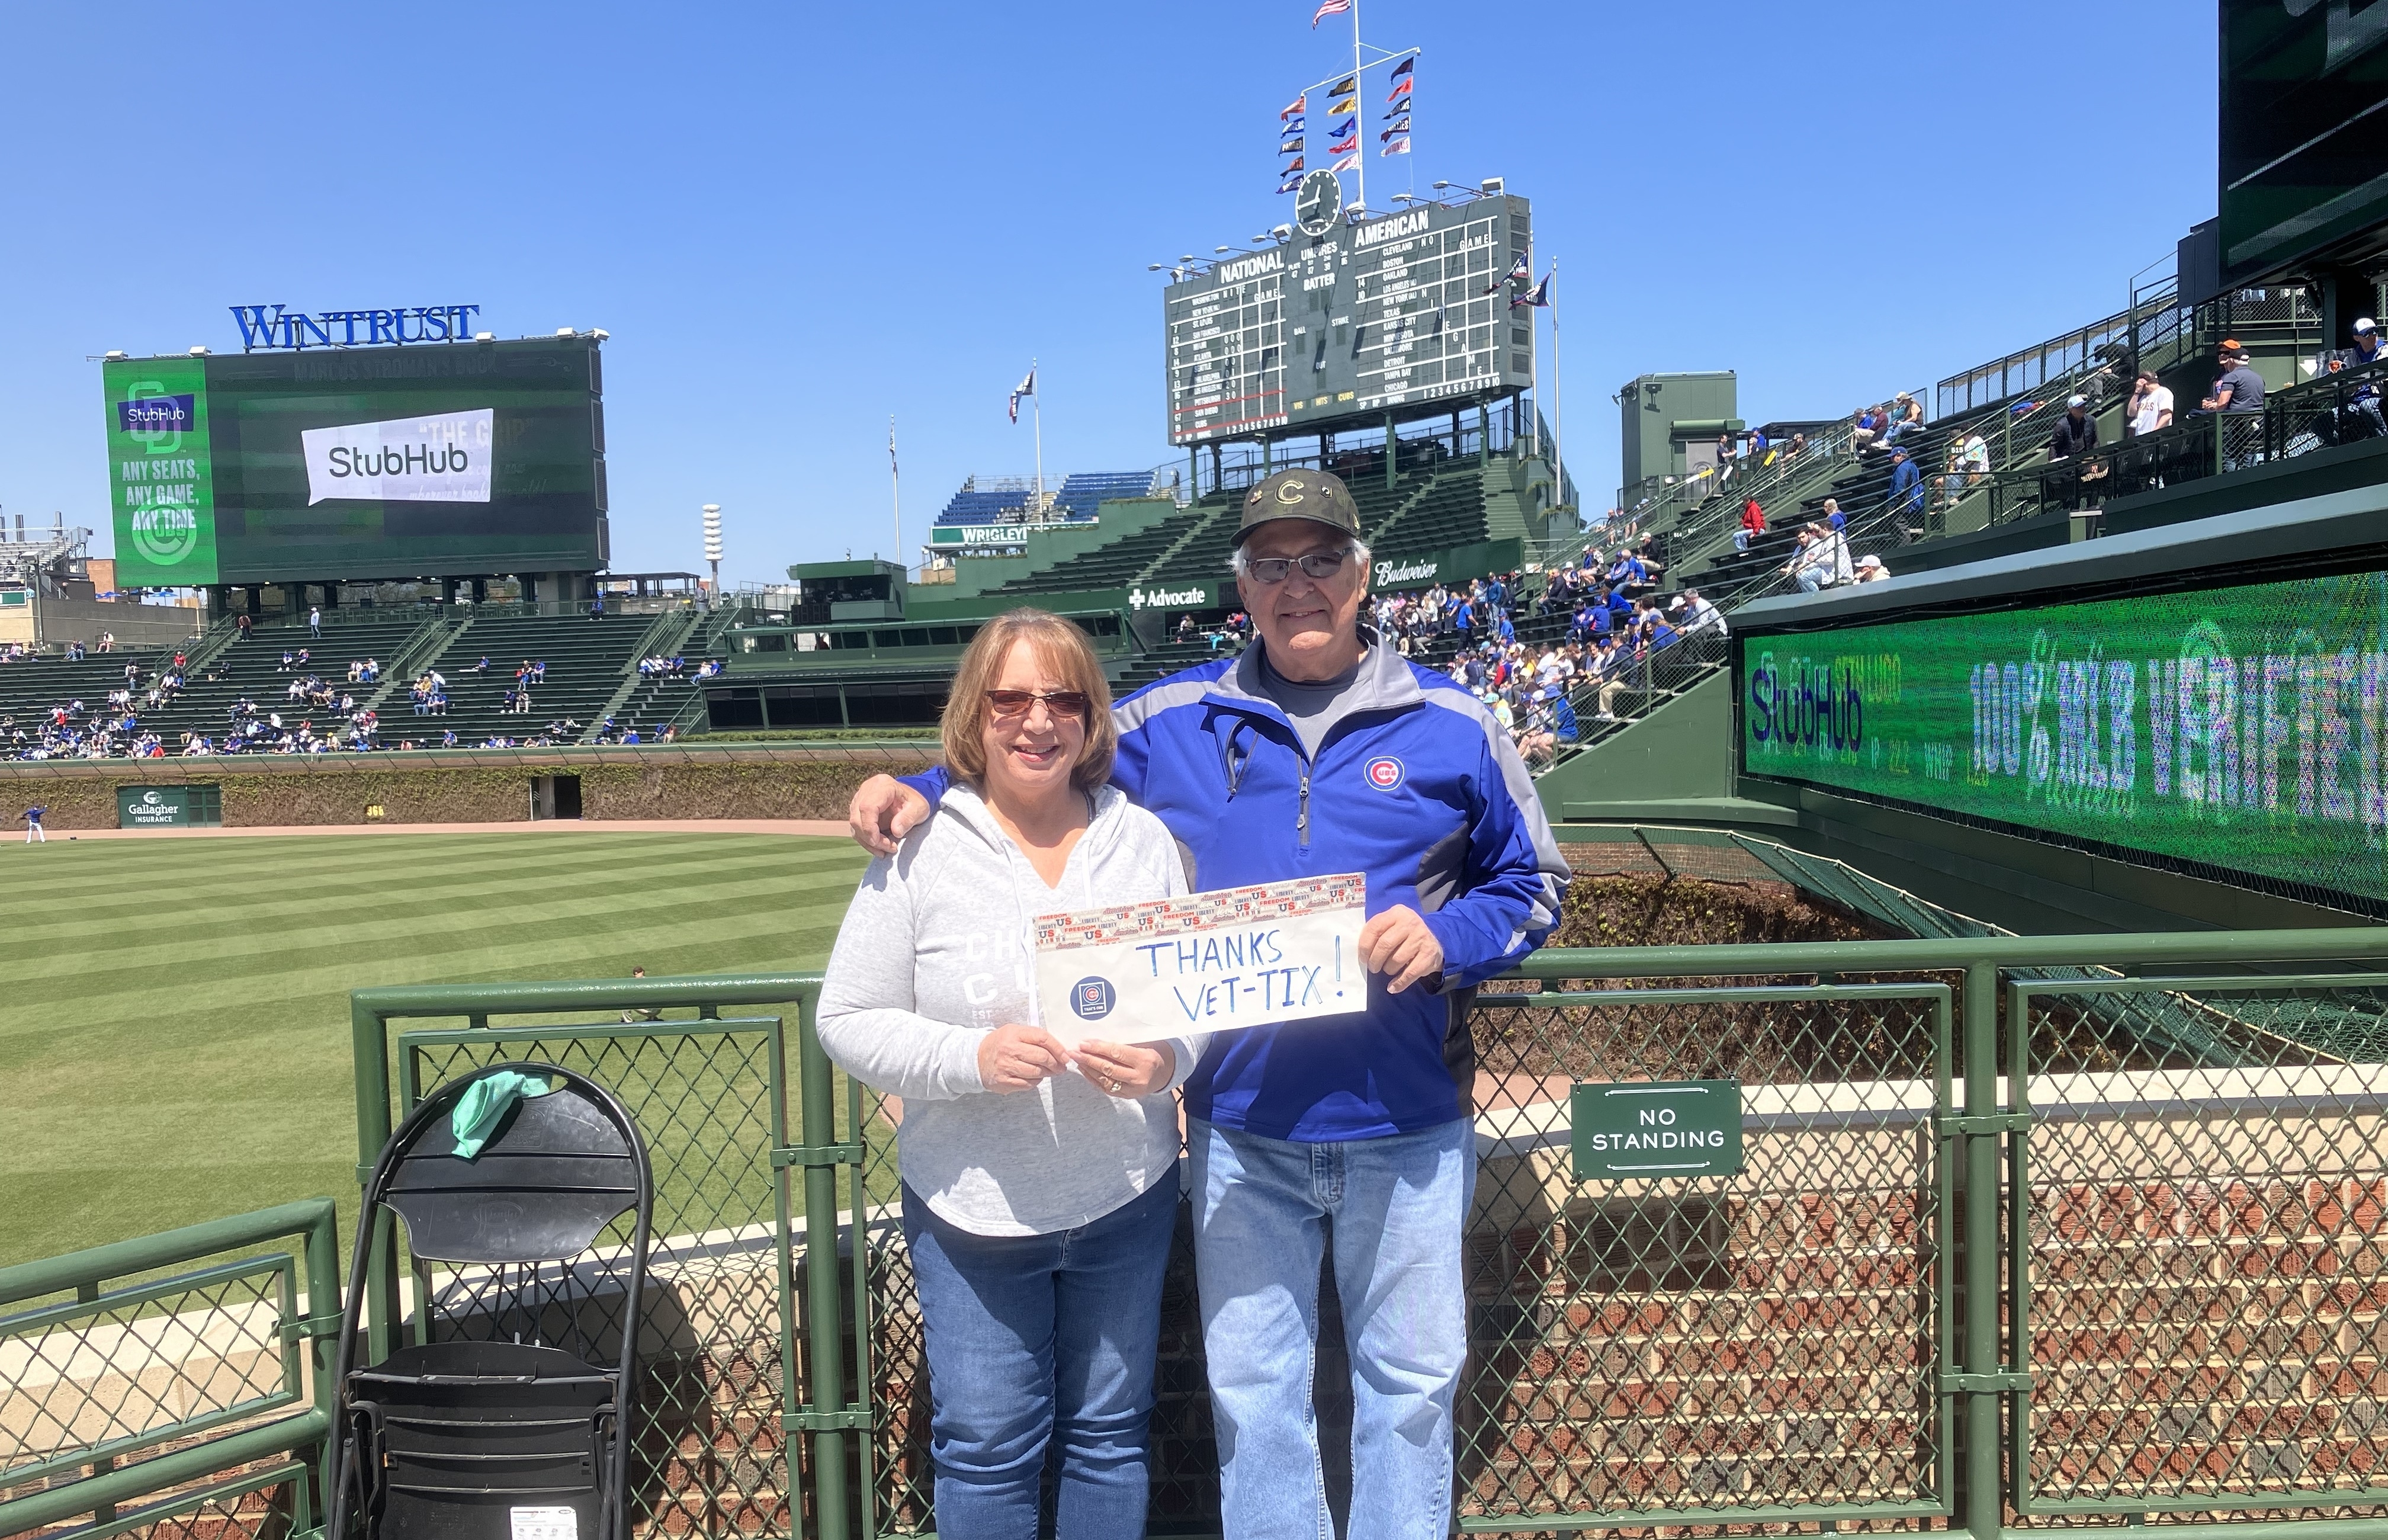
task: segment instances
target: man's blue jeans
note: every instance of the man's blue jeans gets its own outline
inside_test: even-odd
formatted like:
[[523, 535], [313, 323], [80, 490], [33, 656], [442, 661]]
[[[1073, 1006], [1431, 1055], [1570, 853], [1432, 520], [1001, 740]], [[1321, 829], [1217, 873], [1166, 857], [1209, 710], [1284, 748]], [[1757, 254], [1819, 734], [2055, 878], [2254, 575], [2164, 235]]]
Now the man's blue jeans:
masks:
[[922, 1317], [930, 1377], [937, 1530], [956, 1540], [1038, 1540], [1040, 1482], [1051, 1443], [1061, 1444], [1056, 1533], [1060, 1540], [1134, 1540], [1144, 1534], [1149, 1502], [1149, 1450], [1162, 1288], [1180, 1193], [1174, 1173], [1131, 1203], [1076, 1229], [1035, 1236], [983, 1236], [962, 1230], [937, 1217], [908, 1186], [903, 1191], [903, 1216]]
[[1431, 1540], [1452, 1529], [1454, 1399], [1467, 1353], [1462, 1240], [1476, 1175], [1473, 1123], [1465, 1119], [1413, 1133], [1342, 1143], [1296, 1143], [1192, 1121], [1189, 1129], [1199, 1287], [1223, 1479], [1223, 1525], [1227, 1540], [1332, 1540], [1312, 1393], [1322, 1249], [1331, 1222], [1335, 1275], [1352, 1368], [1353, 1406], [1350, 1540]]

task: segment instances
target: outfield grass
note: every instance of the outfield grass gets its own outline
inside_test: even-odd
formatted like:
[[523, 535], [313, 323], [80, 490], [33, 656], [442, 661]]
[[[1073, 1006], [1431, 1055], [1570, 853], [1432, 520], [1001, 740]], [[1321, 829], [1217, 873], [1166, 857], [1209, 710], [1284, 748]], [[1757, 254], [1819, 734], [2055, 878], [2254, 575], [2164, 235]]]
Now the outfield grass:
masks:
[[0, 1265], [320, 1194], [339, 1198], [344, 1227], [354, 1214], [356, 1149], [347, 991], [366, 985], [622, 976], [636, 963], [656, 975], [817, 968], [824, 961], [864, 858], [848, 841], [769, 835], [544, 833], [390, 837], [294, 837], [0, 844]]

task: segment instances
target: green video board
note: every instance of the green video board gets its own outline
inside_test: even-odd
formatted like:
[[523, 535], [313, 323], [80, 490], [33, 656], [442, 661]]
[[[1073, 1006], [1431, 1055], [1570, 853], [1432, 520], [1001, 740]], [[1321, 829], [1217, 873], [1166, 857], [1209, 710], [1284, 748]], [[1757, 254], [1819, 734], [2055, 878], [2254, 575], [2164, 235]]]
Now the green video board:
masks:
[[104, 368], [108, 404], [108, 442], [118, 582], [124, 587], [197, 586], [219, 581], [211, 455], [208, 442], [207, 388], [202, 358], [107, 362]]
[[563, 337], [499, 342], [107, 362], [104, 367], [115, 541], [121, 586], [149, 587], [591, 571], [606, 564], [604, 465], [596, 341]]
[[2372, 572], [1838, 629], [1830, 632], [1747, 638], [1737, 669], [1743, 770], [1937, 809], [2104, 847], [2198, 863], [2227, 876], [2261, 876], [2388, 903], [2388, 781], [2382, 781], [2382, 706], [2388, 684], [2388, 574]]

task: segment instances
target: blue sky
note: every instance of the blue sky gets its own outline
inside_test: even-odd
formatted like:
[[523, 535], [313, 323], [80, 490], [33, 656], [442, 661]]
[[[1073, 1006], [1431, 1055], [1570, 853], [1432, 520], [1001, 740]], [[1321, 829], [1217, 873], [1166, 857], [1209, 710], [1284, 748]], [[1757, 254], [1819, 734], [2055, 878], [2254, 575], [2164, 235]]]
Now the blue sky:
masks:
[[[1034, 355], [1042, 362], [1048, 470], [1137, 467], [1172, 459], [1162, 425], [1159, 281], [1146, 263], [1240, 239], [1288, 216], [1274, 189], [1276, 113], [1295, 89], [1349, 59], [1348, 24], [1306, 25], [1315, 0], [1216, 0], [1212, 5], [396, 6], [9, 6], [0, 74], [0, 510], [106, 527], [97, 353], [237, 347], [230, 304], [281, 301], [299, 310], [476, 302], [501, 337], [603, 326], [616, 567], [699, 569], [698, 505], [723, 504], [731, 582], [893, 543], [884, 439], [892, 412], [902, 441], [908, 548], [965, 474], [1027, 474], [1029, 424], [1007, 425], [1003, 399]], [[1498, 175], [1534, 202], [1539, 251], [1561, 261], [1569, 457], [1588, 495], [1617, 481], [1615, 388], [1642, 371], [1735, 368], [1745, 417], [1828, 415], [1931, 380], [2120, 308], [2128, 278], [2214, 209], [2214, 19], [2208, 6], [1571, 4], [1528, 7], [1362, 0], [1371, 43], [1421, 48], [1412, 173], [1418, 184]]]

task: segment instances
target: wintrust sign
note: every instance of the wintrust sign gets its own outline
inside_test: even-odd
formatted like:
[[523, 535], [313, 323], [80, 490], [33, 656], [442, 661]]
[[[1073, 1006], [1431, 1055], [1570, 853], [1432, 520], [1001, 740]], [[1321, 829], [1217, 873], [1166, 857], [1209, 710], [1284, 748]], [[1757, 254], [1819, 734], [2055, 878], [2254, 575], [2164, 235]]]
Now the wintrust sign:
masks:
[[241, 332], [244, 351], [383, 345], [470, 340], [472, 334], [469, 319], [483, 308], [476, 305], [451, 305], [302, 313], [287, 312], [284, 304], [229, 306]]
[[494, 431], [493, 408], [301, 431], [311, 505], [330, 499], [411, 502], [489, 503]]

